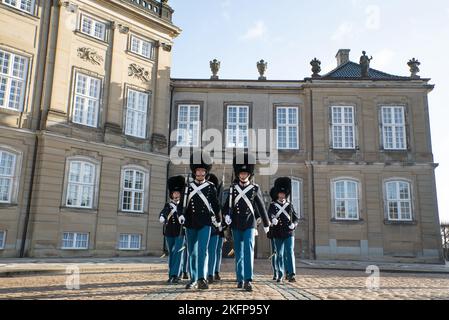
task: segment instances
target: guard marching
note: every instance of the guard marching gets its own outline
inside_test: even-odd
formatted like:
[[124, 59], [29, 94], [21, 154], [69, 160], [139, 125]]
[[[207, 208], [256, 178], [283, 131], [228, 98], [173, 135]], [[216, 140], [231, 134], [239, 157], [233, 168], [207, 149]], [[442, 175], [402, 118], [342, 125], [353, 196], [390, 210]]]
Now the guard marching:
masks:
[[235, 262], [236, 275], [239, 289], [243, 287], [246, 291], [252, 291], [252, 287], [254, 263], [254, 251], [255, 233], [257, 225], [257, 219], [260, 217], [263, 223], [265, 233], [267, 233], [270, 224], [266, 210], [264, 206], [262, 194], [260, 187], [251, 181], [254, 174], [255, 164], [255, 158], [250, 154], [245, 152], [243, 155], [237, 155], [234, 157], [233, 164], [234, 173], [236, 178], [230, 187], [229, 195], [224, 205], [225, 221], [231, 228], [234, 242]]
[[186, 186], [183, 204], [184, 204], [184, 213], [179, 216], [179, 222], [186, 225], [186, 234], [187, 246], [189, 257], [190, 283], [186, 285], [186, 289], [190, 289], [194, 288], [205, 289], [209, 288], [206, 280], [207, 264], [207, 252], [212, 226], [218, 227], [221, 221], [220, 214], [220, 209], [217, 197], [216, 187], [211, 183], [207, 181], [207, 177], [212, 167], [210, 158], [204, 153], [199, 152], [192, 154], [190, 161], [190, 167], [194, 181]]
[[179, 279], [181, 271], [182, 257], [182, 248], [184, 245], [184, 236], [181, 229], [183, 227], [179, 224], [178, 217], [178, 213], [182, 212], [181, 192], [185, 189], [185, 184], [184, 177], [180, 176], [170, 177], [168, 181], [168, 185], [170, 201], [166, 203], [160, 214], [160, 222], [164, 224], [163, 233], [165, 237], [166, 244], [169, 255], [168, 262], [169, 266], [168, 270], [169, 276], [168, 283], [179, 283]]
[[275, 244], [276, 260], [277, 282], [283, 282], [284, 273], [286, 270], [288, 282], [295, 282], [295, 276], [296, 272], [294, 250], [294, 233], [299, 221], [299, 216], [295, 211], [292, 204], [286, 200], [291, 192], [291, 179], [287, 177], [277, 178], [273, 188], [270, 193], [274, 199], [269, 208], [268, 214], [271, 220], [273, 226], [272, 235]]

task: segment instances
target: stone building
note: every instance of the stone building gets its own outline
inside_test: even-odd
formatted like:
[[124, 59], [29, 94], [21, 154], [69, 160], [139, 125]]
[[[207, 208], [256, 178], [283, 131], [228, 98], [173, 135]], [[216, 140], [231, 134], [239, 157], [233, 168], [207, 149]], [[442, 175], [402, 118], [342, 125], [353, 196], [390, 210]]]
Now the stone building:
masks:
[[[0, 257], [49, 257], [118, 256], [160, 254], [163, 246], [158, 214], [166, 198], [166, 179], [168, 175], [185, 173], [185, 166], [170, 164], [170, 149], [175, 146], [202, 147], [201, 135], [210, 127], [225, 134], [220, 150], [229, 153], [235, 148], [251, 148], [256, 142], [249, 134], [250, 129], [276, 129], [273, 146], [279, 158], [277, 172], [272, 175], [257, 175], [256, 181], [266, 193], [278, 176], [291, 176], [293, 180], [292, 200], [301, 217], [296, 238], [296, 255], [306, 258], [431, 262], [442, 262], [442, 254], [431, 142], [427, 95], [433, 88], [429, 81], [417, 75], [417, 61], [410, 61], [411, 76], [395, 76], [369, 68], [369, 59], [364, 53], [358, 64], [349, 60], [349, 49], [337, 52], [337, 68], [320, 76], [319, 60], [312, 61], [313, 75], [299, 81], [267, 80], [263, 74], [265, 62], [258, 63], [259, 80], [225, 80], [218, 77], [217, 62], [211, 64], [214, 74], [211, 79], [170, 79], [171, 51], [174, 39], [182, 31], [171, 23], [173, 11], [166, 1], [140, 0], [77, 0], [63, 1], [23, 0], [0, 0], [0, 198]], [[264, 258], [270, 253], [266, 237], [259, 231], [257, 255]], [[229, 184], [231, 165], [216, 164], [213, 171]], [[182, 134], [169, 136], [178, 128]]]

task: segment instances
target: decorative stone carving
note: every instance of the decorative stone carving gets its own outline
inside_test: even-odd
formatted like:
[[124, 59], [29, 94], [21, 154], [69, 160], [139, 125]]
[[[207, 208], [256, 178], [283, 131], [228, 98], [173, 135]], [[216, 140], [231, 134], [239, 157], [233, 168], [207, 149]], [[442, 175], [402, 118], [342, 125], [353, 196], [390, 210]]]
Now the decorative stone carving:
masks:
[[118, 29], [120, 33], [125, 34], [127, 34], [129, 31], [129, 27], [125, 26], [122, 24], [117, 24]]
[[310, 63], [311, 67], [312, 65], [312, 69], [313, 75], [312, 73], [312, 78], [316, 78], [320, 77], [319, 73], [321, 72], [321, 61], [316, 58], [314, 58]]
[[100, 65], [103, 61], [103, 57], [99, 55], [96, 51], [90, 48], [85, 47], [82, 47], [78, 48], [78, 56], [82, 59], [86, 61], [92, 62], [94, 64]]
[[157, 133], [153, 133], [151, 137], [151, 142], [154, 148], [159, 149], [159, 150], [162, 149], [166, 148], [168, 144], [165, 135]]
[[168, 4], [168, 0], [161, 0], [162, 4]]
[[138, 66], [137, 64], [133, 63], [134, 64], [130, 64], [128, 70], [128, 74], [129, 76], [133, 76], [145, 82], [149, 82], [150, 80], [150, 73], [142, 67]]
[[79, 6], [69, 1], [62, 1], [60, 0], [59, 3], [59, 5], [66, 8], [66, 10], [72, 13], [78, 12], [77, 11]]
[[217, 80], [219, 79], [218, 75], [217, 75], [220, 68], [221, 62], [216, 59], [210, 61], [210, 68], [212, 72], [211, 80]]
[[266, 77], [264, 75], [266, 71], [267, 67], [267, 62], [265, 62], [262, 58], [257, 64], [257, 68], [259, 72], [260, 76], [258, 79], [259, 80], [266, 80]]
[[360, 58], [361, 74], [361, 76], [365, 78], [369, 77], [369, 74], [370, 62], [373, 58], [374, 57], [369, 58], [366, 56], [366, 52], [364, 51], [362, 51], [362, 55], [363, 54]]
[[171, 52], [172, 48], [172, 45], [164, 43], [160, 43], [160, 45], [163, 49], [164, 51]]
[[406, 64], [410, 67], [411, 77], [412, 78], [420, 78], [420, 76], [416, 74], [419, 72], [420, 72], [419, 65], [421, 64], [417, 59], [413, 58]]

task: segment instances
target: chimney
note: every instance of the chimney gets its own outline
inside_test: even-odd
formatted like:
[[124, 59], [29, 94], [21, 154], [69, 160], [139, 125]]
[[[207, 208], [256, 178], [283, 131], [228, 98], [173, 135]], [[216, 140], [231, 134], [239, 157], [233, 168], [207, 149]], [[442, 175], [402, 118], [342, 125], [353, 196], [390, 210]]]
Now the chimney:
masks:
[[338, 67], [345, 63], [349, 62], [349, 55], [350, 49], [339, 49], [339, 50], [336, 55], [337, 61], [337, 67]]

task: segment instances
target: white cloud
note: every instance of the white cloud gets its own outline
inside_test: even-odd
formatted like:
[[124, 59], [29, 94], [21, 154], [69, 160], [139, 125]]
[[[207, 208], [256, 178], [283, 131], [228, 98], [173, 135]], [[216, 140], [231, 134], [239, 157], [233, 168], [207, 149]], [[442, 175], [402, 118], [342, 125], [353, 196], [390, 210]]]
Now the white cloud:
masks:
[[341, 23], [337, 29], [333, 34], [331, 38], [332, 40], [337, 41], [341, 40], [345, 38], [353, 33], [354, 27], [352, 23], [346, 21], [346, 22]]
[[394, 59], [394, 58], [396, 54], [393, 50], [386, 48], [374, 53], [373, 54], [373, 60], [370, 67], [372, 67], [376, 69], [380, 69], [382, 71], [388, 72], [389, 67]]
[[365, 26], [367, 29], [376, 30], [380, 29], [381, 21], [381, 10], [379, 6], [375, 5], [370, 5], [365, 8], [366, 17]]
[[266, 33], [266, 27], [264, 22], [262, 21], [257, 21], [254, 25], [250, 27], [247, 31], [241, 38], [243, 40], [250, 40], [259, 39], [263, 37]]

